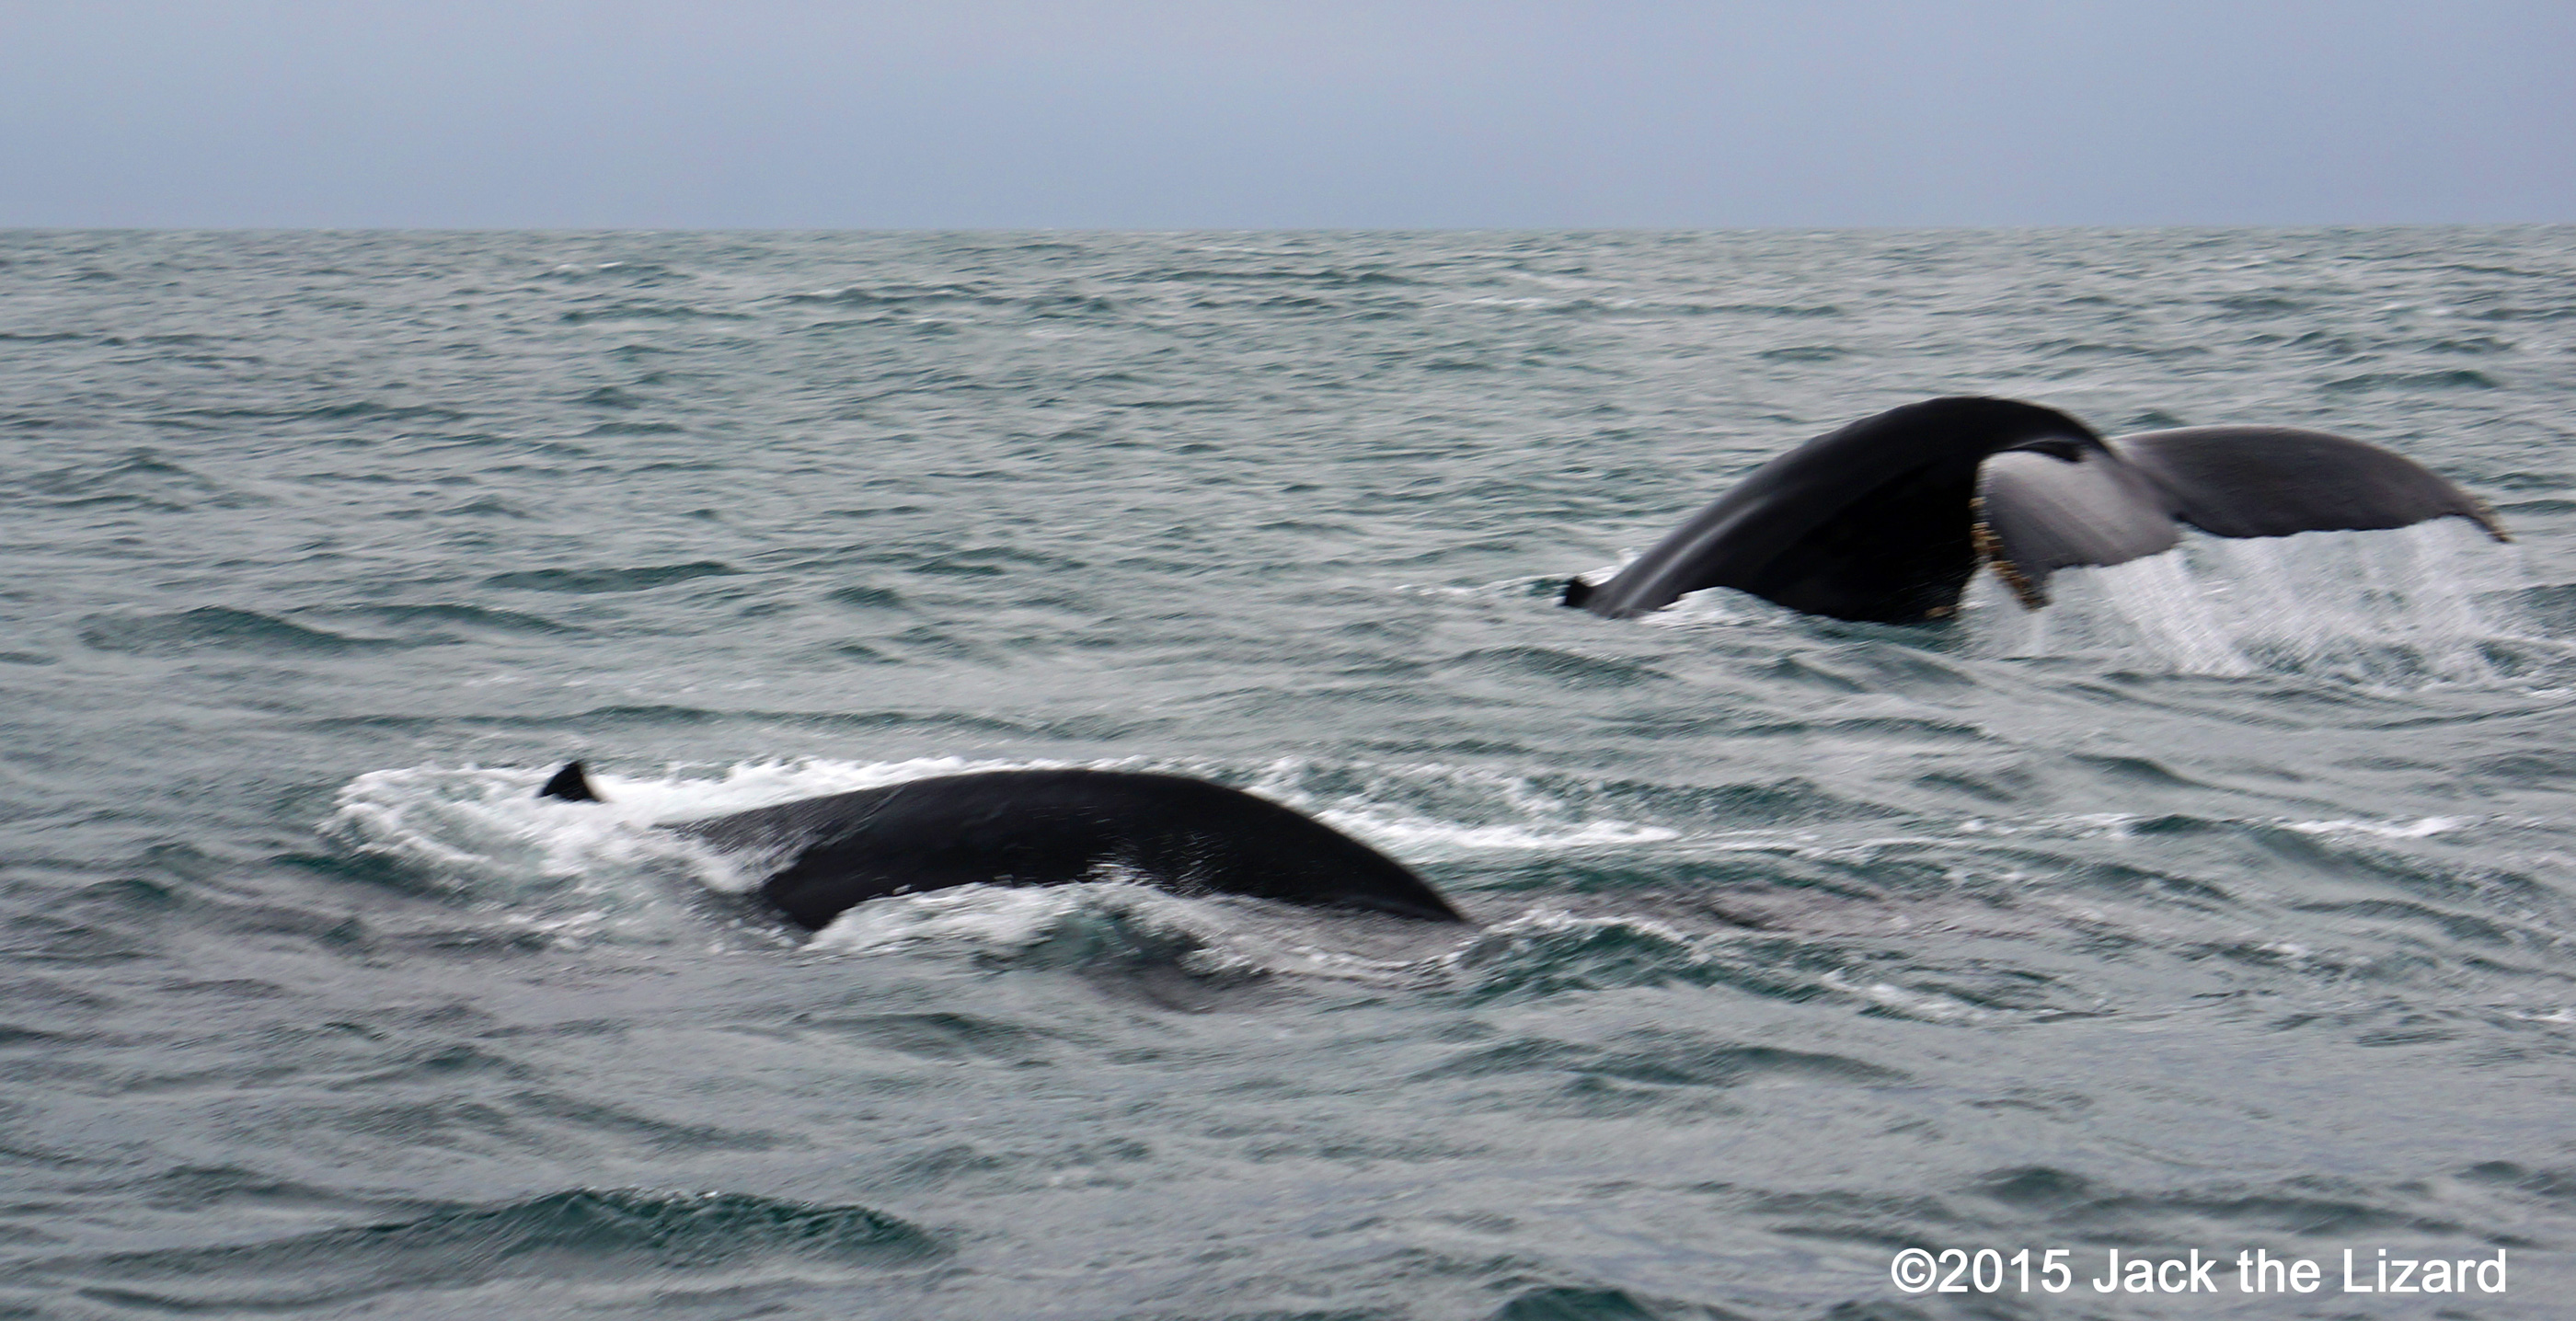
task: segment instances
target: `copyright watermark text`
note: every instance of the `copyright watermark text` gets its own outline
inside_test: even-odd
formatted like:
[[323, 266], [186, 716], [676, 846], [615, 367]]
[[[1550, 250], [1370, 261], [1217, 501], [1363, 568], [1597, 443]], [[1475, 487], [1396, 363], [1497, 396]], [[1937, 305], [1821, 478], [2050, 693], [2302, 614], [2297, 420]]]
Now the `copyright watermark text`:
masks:
[[2240, 1250], [2232, 1261], [2191, 1249], [2182, 1255], [2151, 1255], [2109, 1248], [2098, 1273], [2079, 1272], [2072, 1249], [2017, 1250], [1907, 1248], [1895, 1254], [1888, 1271], [1897, 1289], [1907, 1293], [2063, 1293], [2080, 1288], [2102, 1293], [2181, 1293], [2312, 1294], [2339, 1284], [2341, 1293], [2440, 1294], [2507, 1293], [2507, 1253], [2501, 1248], [2490, 1258], [2392, 1257], [2387, 1250], [2342, 1249], [2339, 1281], [2315, 1259], [2274, 1257], [2263, 1249]]

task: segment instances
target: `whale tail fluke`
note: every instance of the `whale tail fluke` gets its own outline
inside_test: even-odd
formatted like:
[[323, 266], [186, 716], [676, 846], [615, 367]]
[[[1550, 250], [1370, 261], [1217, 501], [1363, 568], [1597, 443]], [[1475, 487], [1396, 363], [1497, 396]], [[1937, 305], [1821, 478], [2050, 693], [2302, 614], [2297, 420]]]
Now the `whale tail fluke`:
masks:
[[1918, 624], [1952, 617], [1976, 568], [1990, 563], [2027, 609], [2047, 605], [2046, 579], [2056, 569], [2115, 565], [2174, 548], [2183, 524], [2223, 538], [2275, 537], [2310, 531], [2395, 529], [2442, 517], [2466, 517], [2499, 541], [2510, 539], [2492, 510], [2474, 496], [2404, 456], [2333, 433], [2269, 426], [2196, 427], [2141, 433], [2107, 441], [2064, 412], [2011, 400], [1955, 396], [1902, 406], [1827, 433], [1773, 458], [1602, 583], [1569, 582], [1562, 602], [1614, 619], [1663, 608], [1686, 594], [1714, 587], [1734, 588], [1804, 613], [1862, 622]]
[[537, 796], [571, 802], [604, 802], [588, 781], [583, 765], [579, 760], [566, 764], [539, 789]]
[[2392, 529], [2447, 516], [2467, 517], [2499, 542], [2511, 540], [2500, 521], [2481, 500], [2406, 457], [2354, 439], [2325, 432], [2270, 426], [2206, 426], [2141, 433], [2110, 440], [2109, 447], [2131, 465], [2145, 472], [2172, 496], [2175, 516], [2204, 531], [2226, 537], [2270, 537], [2307, 531]]
[[2168, 550], [2178, 543], [2177, 522], [2223, 538], [2265, 538], [2314, 531], [2394, 529], [2447, 516], [2467, 518], [2500, 542], [2511, 537], [2484, 502], [2402, 455], [2332, 433], [2266, 426], [2212, 426], [2139, 433], [2066, 458], [2029, 450], [2000, 452], [1983, 463], [1972, 511], [1974, 546], [2028, 609], [2047, 605], [2046, 580], [2055, 569], [2115, 565]]

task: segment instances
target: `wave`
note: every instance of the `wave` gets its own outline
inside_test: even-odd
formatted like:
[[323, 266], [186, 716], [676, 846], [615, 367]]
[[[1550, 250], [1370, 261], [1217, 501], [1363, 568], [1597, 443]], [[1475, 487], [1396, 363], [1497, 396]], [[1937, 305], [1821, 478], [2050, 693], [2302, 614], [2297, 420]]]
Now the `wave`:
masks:
[[300, 625], [274, 616], [223, 607], [207, 606], [169, 615], [93, 615], [84, 619], [78, 636], [95, 650], [155, 657], [177, 656], [207, 650], [278, 654], [339, 654], [423, 645], [425, 641], [353, 637]]
[[906, 307], [963, 303], [993, 306], [1006, 306], [1015, 303], [1017, 299], [969, 286], [947, 285], [890, 284], [877, 286], [852, 286], [779, 295], [777, 301], [792, 304], [820, 304], [859, 307]]
[[538, 278], [571, 283], [605, 282], [650, 286], [672, 281], [695, 280], [697, 275], [681, 267], [649, 261], [613, 260], [597, 263], [560, 263], [543, 272]]
[[177, 410], [160, 416], [169, 419], [186, 419], [219, 422], [278, 422], [313, 421], [333, 422], [358, 420], [460, 422], [471, 420], [473, 414], [437, 405], [394, 405], [369, 398], [340, 403], [318, 404], [300, 408], [208, 408]]
[[2437, 371], [2367, 373], [2325, 382], [2319, 388], [2330, 395], [2384, 390], [2407, 391], [2471, 389], [2488, 390], [2500, 388], [2498, 381], [2485, 373], [2468, 368]]
[[739, 1193], [573, 1189], [506, 1204], [448, 1204], [412, 1219], [335, 1229], [237, 1246], [165, 1249], [38, 1261], [0, 1274], [0, 1281], [74, 1288], [86, 1299], [154, 1310], [288, 1310], [328, 1306], [398, 1294], [471, 1288], [499, 1281], [646, 1286], [653, 1280], [723, 1271], [728, 1277], [760, 1276], [782, 1264], [802, 1279], [814, 1271], [878, 1271], [933, 1262], [949, 1251], [933, 1234], [893, 1216], [862, 1206], [788, 1202]]
[[558, 320], [568, 324], [584, 324], [621, 321], [675, 321], [698, 320], [745, 321], [755, 319], [748, 313], [704, 309], [684, 304], [637, 301], [627, 301], [568, 310], [559, 314]]
[[[1979, 1022], [2002, 1012], [2048, 1012], [2061, 1007], [2042, 995], [2022, 994], [1967, 996], [1954, 989], [1901, 984], [1867, 948], [1848, 948], [1837, 940], [1741, 928], [1693, 932], [1672, 923], [1636, 916], [1592, 916], [1541, 907], [1488, 927], [1460, 948], [1423, 967], [1432, 984], [1475, 1004], [1520, 1003], [1577, 993], [1667, 987], [1723, 988], [1764, 998], [1791, 1001], [1839, 1000], [1872, 1015], [1941, 1023]], [[1943, 975], [1936, 969], [1910, 968], [1904, 973], [1921, 982]]]
[[706, 576], [735, 576], [744, 572], [718, 561], [699, 561], [682, 564], [620, 568], [556, 569], [505, 572], [484, 578], [483, 586], [534, 591], [582, 594], [632, 592]]
[[204, 508], [241, 509], [270, 503], [265, 496], [228, 486], [148, 449], [135, 449], [113, 458], [36, 473], [10, 484], [0, 499], [42, 504], [58, 509], [120, 507], [167, 514]]
[[530, 614], [455, 603], [389, 604], [308, 607], [295, 613], [332, 617], [344, 616], [373, 619], [395, 627], [431, 625], [457, 627], [502, 633], [565, 636], [586, 634], [588, 629]]

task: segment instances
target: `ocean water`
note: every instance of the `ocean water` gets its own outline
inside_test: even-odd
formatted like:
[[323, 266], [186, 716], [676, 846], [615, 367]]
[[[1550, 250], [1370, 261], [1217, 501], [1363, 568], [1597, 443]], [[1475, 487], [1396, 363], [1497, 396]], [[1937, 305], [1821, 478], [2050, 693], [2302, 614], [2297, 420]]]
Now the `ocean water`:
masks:
[[[1627, 234], [0, 233], [0, 1317], [1336, 1318], [2556, 1317], [2576, 1286], [2576, 228]], [[2230, 421], [2322, 426], [2409, 453], [2493, 502], [2518, 539], [2497, 547], [2461, 523], [2225, 544], [2065, 577], [2036, 616], [1982, 582], [1957, 625], [1913, 630], [1815, 621], [1724, 591], [1620, 623], [1554, 605], [1565, 576], [1607, 570], [1780, 448], [1895, 403], [1959, 392], [2047, 402], [2113, 431]], [[650, 824], [960, 768], [1054, 765], [1178, 770], [1288, 802], [1415, 866], [1478, 920], [1474, 930], [1101, 885], [949, 891], [872, 903], [807, 939]], [[2068, 1251], [2070, 1291], [1906, 1292], [1891, 1268], [1906, 1250]], [[2505, 1293], [2346, 1293], [2345, 1251], [2358, 1261], [2507, 1259]], [[2112, 1252], [2222, 1259], [2214, 1295], [2096, 1291]], [[2316, 1293], [2240, 1293], [2233, 1261], [2250, 1250], [2322, 1266]], [[569, 757], [595, 767], [607, 807], [536, 803], [532, 789]]]

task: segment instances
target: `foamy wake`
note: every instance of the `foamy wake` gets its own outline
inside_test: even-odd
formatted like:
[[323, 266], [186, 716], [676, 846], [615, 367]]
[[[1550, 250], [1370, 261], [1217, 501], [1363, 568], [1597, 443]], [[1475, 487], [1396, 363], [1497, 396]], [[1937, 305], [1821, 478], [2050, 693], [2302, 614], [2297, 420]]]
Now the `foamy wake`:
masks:
[[[757, 884], [758, 872], [656, 824], [709, 817], [782, 802], [941, 775], [1066, 765], [1056, 762], [924, 758], [890, 762], [772, 761], [717, 767], [680, 767], [661, 775], [591, 774], [603, 803], [566, 803], [535, 796], [551, 768], [417, 767], [368, 772], [344, 787], [321, 833], [351, 852], [392, 860], [433, 887], [470, 904], [503, 908], [551, 931], [669, 935], [691, 887], [738, 894]], [[1674, 838], [1672, 829], [1589, 815], [1582, 804], [1542, 790], [1525, 777], [1438, 765], [1334, 766], [1291, 758], [1267, 764], [1249, 776], [1248, 790], [1307, 812], [1403, 860], [1420, 863], [1490, 854], [1613, 848]], [[1178, 940], [1219, 951], [1219, 934], [1243, 926], [1238, 901], [1178, 897], [1109, 878], [1105, 883], [1032, 890], [977, 886], [864, 904], [816, 938], [818, 948], [866, 951], [944, 941], [999, 957], [1041, 957], [1031, 951], [1080, 947], [1095, 936], [1111, 945]], [[1325, 954], [1282, 946], [1259, 954], [1262, 965], [1331, 972]], [[1126, 760], [1096, 769], [1164, 770], [1245, 784], [1242, 771], [1210, 766], [1159, 767]], [[1237, 957], [1210, 951], [1200, 962]]]
[[[1672, 829], [1596, 815], [1593, 807], [1522, 774], [1430, 763], [1337, 764], [1287, 756], [1260, 767], [1242, 788], [1296, 808], [1407, 861], [1428, 862], [1468, 858], [1481, 854], [1614, 848], [1677, 838]], [[1195, 772], [1235, 778], [1204, 769]]]
[[2115, 567], [2059, 571], [2048, 583], [2055, 603], [2041, 612], [2022, 613], [1981, 577], [1966, 612], [1979, 632], [1979, 650], [2010, 657], [2140, 649], [2175, 671], [2217, 675], [2293, 672], [2371, 683], [2492, 682], [2502, 678], [2485, 644], [2526, 639], [2504, 603], [2523, 582], [2520, 560], [2511, 546], [2499, 545], [2461, 519], [2443, 519], [2396, 531], [2308, 533], [2286, 538], [2228, 539], [2191, 535], [2173, 551]]
[[323, 835], [356, 851], [397, 861], [452, 889], [481, 897], [516, 886], [615, 893], [617, 878], [643, 870], [683, 869], [713, 889], [738, 893], [757, 883], [711, 852], [653, 824], [719, 815], [763, 805], [937, 775], [1003, 767], [1005, 763], [939, 758], [884, 763], [756, 762], [703, 771], [685, 768], [664, 776], [590, 775], [605, 802], [569, 803], [536, 797], [551, 768], [399, 768], [362, 774], [339, 792], [335, 812], [322, 826]]

